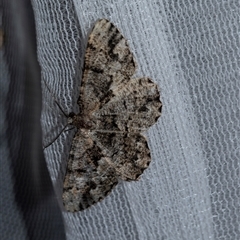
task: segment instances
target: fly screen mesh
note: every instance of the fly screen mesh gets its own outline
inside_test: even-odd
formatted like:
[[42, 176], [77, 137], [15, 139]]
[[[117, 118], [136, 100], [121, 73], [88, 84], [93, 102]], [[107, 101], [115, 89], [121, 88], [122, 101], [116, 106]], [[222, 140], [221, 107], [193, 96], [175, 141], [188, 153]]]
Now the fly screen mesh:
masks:
[[43, 141], [47, 147], [44, 151], [49, 170], [60, 205], [64, 175], [74, 130], [60, 132], [67, 124], [66, 116], [71, 112], [78, 112], [77, 100], [82, 76], [83, 59], [89, 32], [98, 18], [107, 18], [119, 28], [128, 42], [138, 64], [137, 76], [149, 76], [159, 85], [163, 107], [162, 115], [156, 124], [147, 131], [152, 159], [150, 166], [144, 173], [138, 182], [122, 182], [101, 202], [82, 212], [74, 213], [63, 212], [68, 239], [153, 239], [236, 239], [240, 239], [240, 214], [239, 210], [240, 188], [239, 176], [240, 140], [240, 43], [239, 38], [240, 1], [236, 0], [229, 1], [219, 0], [206, 1], [172, 0], [150, 1], [146, 0], [120, 1], [85, 0], [65, 1], [32, 0], [36, 23], [38, 47], [38, 56], [42, 71], [43, 105], [42, 117]]

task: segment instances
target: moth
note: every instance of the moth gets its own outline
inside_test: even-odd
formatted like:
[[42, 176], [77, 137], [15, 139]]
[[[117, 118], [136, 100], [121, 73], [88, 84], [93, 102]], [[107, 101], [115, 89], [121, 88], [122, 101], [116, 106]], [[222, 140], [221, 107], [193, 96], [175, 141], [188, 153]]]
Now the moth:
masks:
[[74, 212], [83, 210], [98, 202], [107, 196], [120, 180], [133, 181], [138, 180], [140, 176], [149, 165], [151, 160], [149, 148], [145, 137], [142, 133], [145, 131], [157, 121], [161, 113], [162, 104], [160, 98], [158, 87], [152, 80], [146, 77], [138, 78], [132, 78], [136, 70], [136, 63], [126, 40], [117, 28], [111, 22], [106, 19], [98, 20], [90, 33], [86, 50], [83, 74], [78, 102], [80, 112], [69, 117], [69, 123], [78, 129], [73, 139], [68, 161], [66, 174], [63, 186], [63, 203], [67, 211]]

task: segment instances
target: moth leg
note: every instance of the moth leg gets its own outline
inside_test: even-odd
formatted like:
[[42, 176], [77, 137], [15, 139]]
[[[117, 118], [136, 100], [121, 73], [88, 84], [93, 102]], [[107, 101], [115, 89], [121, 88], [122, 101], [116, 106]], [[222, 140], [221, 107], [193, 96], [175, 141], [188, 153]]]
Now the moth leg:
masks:
[[59, 137], [64, 131], [69, 131], [74, 129], [76, 127], [71, 127], [70, 129], [66, 129], [68, 125], [69, 127], [69, 124], [68, 124], [67, 123], [64, 127], [54, 139], [46, 145], [44, 147], [43, 145], [43, 150], [44, 150], [53, 144]]

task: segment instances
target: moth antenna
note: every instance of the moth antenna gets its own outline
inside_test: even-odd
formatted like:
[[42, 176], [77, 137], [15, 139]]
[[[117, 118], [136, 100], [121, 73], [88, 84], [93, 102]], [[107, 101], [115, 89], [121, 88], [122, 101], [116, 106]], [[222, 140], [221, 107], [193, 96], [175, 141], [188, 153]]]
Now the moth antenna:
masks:
[[53, 144], [59, 137], [64, 131], [67, 132], [65, 131], [69, 131], [73, 129], [74, 129], [74, 127], [69, 129], [65, 130], [67, 126], [70, 124], [67, 123], [57, 136], [49, 143], [45, 146], [43, 147], [43, 151], [44, 150]]
[[56, 103], [60, 110], [67, 119], [69, 116], [70, 115], [65, 114], [65, 113], [58, 102], [54, 99], [55, 103]]
[[[48, 85], [44, 79], [43, 80], [43, 81], [46, 87], [52, 96], [54, 100], [54, 101], [64, 116], [68, 119], [70, 117], [71, 113], [69, 115], [64, 112], [62, 108], [58, 102], [57, 100], [56, 102], [56, 98], [50, 89]], [[53, 142], [55, 142], [64, 131], [66, 131], [65, 128], [66, 130], [66, 127], [70, 124], [68, 123], [67, 123], [57, 136], [49, 143], [45, 146], [43, 146], [43, 150], [45, 150], [45, 149], [53, 144]], [[67, 131], [68, 131], [74, 129], [72, 128], [68, 130]], [[72, 115], [75, 115], [73, 112]]]
[[44, 79], [43, 80], [43, 81], [48, 90], [52, 96], [54, 100], [54, 101], [59, 108], [60, 110], [67, 119], [69, 116], [69, 115], [65, 113], [60, 105], [56, 100], [56, 98], [50, 89], [48, 85]]
[[75, 127], [74, 126], [70, 128], [65, 130], [65, 132], [73, 130]]

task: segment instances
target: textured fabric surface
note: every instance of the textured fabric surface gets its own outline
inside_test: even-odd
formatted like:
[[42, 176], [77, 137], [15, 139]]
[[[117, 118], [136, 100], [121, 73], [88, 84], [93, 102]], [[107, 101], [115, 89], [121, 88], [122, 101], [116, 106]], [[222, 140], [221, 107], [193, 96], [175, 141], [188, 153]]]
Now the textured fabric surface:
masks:
[[37, 57], [37, 47], [34, 15], [30, 0], [9, 0], [0, 2], [0, 29], [1, 33], [0, 54], [0, 155], [0, 227], [1, 239], [5, 240], [12, 239], [65, 239], [65, 231], [63, 221], [63, 217], [59, 207], [44, 156], [42, 146], [42, 135], [40, 119], [41, 118], [42, 102], [41, 79], [40, 68]]
[[0, 87], [1, 91], [0, 98], [0, 107], [1, 111], [0, 114], [1, 118], [0, 129], [0, 135], [1, 139], [0, 152], [1, 159], [0, 164], [0, 190], [1, 196], [0, 213], [0, 217], [1, 221], [0, 226], [1, 238], [4, 239], [10, 238], [14, 239], [26, 239], [27, 235], [22, 217], [20, 212], [16, 205], [13, 190], [14, 186], [14, 182], [12, 176], [9, 150], [7, 145], [6, 136], [7, 123], [6, 118], [6, 110], [4, 105], [8, 90], [9, 86], [9, 77], [7, 73], [7, 67], [5, 62], [3, 58], [3, 53], [1, 50], [0, 55], [0, 68], [1, 76]]
[[203, 1], [178, 0], [150, 1], [146, 0], [94, 1], [53, 1], [33, 0], [36, 22], [38, 42], [38, 56], [42, 71], [43, 102], [42, 121], [45, 145], [52, 144], [44, 150], [50, 173], [60, 205], [62, 206], [61, 193], [68, 155], [74, 130], [64, 131], [57, 137], [66, 124], [66, 118], [55, 102], [60, 105], [65, 114], [79, 111], [76, 102], [78, 97], [84, 56], [88, 33], [97, 19], [105, 17], [114, 23], [128, 40], [139, 67], [136, 76], [149, 76], [159, 85], [163, 104], [162, 118], [147, 132], [152, 155], [152, 163], [138, 182], [121, 182], [106, 199], [87, 210], [74, 214], [63, 211], [68, 239], [226, 239], [240, 239], [239, 225], [240, 221], [239, 202], [240, 193], [239, 170], [240, 148], [240, 94], [239, 67], [240, 51], [239, 30], [240, 5], [238, 0], [227, 1], [221, 0]]

